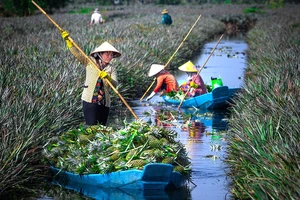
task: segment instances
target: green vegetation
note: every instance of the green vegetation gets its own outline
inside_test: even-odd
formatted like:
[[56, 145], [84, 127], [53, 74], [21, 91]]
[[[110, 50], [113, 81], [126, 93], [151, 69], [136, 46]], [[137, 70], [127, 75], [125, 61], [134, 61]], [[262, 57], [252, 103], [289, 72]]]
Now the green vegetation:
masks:
[[[3, 0], [0, 4], [0, 9], [2, 12], [1, 16], [26, 16], [33, 15], [36, 9], [36, 8], [31, 2], [31, 0]], [[35, 0], [36, 3], [41, 7], [48, 13], [52, 13], [55, 9], [62, 8], [66, 6], [66, 2], [68, 2], [68, 0]]]
[[244, 11], [244, 13], [247, 13], [245, 14], [250, 13], [261, 13], [261, 14], [265, 12], [262, 12], [260, 8], [254, 6], [252, 7], [246, 8]]
[[177, 135], [174, 130], [170, 130], [155, 126], [151, 126], [145, 122], [139, 120], [128, 124], [124, 124], [125, 128], [116, 131], [110, 127], [106, 127], [101, 125], [97, 125], [88, 127], [81, 126], [80, 128], [70, 130], [60, 136], [52, 138], [49, 143], [45, 148], [44, 154], [46, 158], [46, 164], [79, 174], [91, 174], [98, 173], [102, 174], [131, 169], [142, 169], [147, 163], [166, 163], [174, 165], [174, 170], [179, 172], [186, 176], [187, 180], [191, 180], [191, 173], [190, 162], [185, 148], [182, 143], [175, 140]]
[[[228, 162], [232, 168], [233, 193], [237, 198], [272, 199], [299, 199], [299, 118], [299, 62], [299, 5], [286, 5], [282, 9], [263, 10], [266, 15], [253, 15], [247, 23], [242, 19], [248, 19], [243, 12], [249, 5], [222, 5], [217, 6], [205, 5], [167, 6], [175, 22], [171, 27], [157, 25], [162, 7], [150, 5], [137, 9], [133, 7], [107, 8], [105, 13], [106, 23], [99, 26], [88, 26], [91, 14], [55, 14], [51, 16], [61, 27], [69, 32], [71, 37], [87, 54], [104, 41], [109, 41], [122, 53], [122, 57], [113, 61], [118, 70], [120, 84], [117, 89], [127, 101], [141, 96], [153, 80], [146, 75], [152, 63], [163, 64], [167, 62], [200, 14], [204, 13], [197, 25], [171, 62], [168, 68], [172, 70], [192, 57], [193, 53], [200, 48], [205, 41], [226, 30], [227, 21], [236, 23], [238, 18], [241, 26], [248, 25], [255, 28], [248, 33], [249, 54], [248, 58], [249, 66], [245, 72], [245, 91], [236, 102], [232, 116], [229, 155]], [[79, 126], [83, 121], [80, 97], [84, 80], [84, 67], [78, 63], [67, 49], [57, 29], [43, 14], [26, 17], [1, 18], [0, 31], [0, 71], [0, 167], [0, 194], [19, 195], [38, 193], [39, 188], [28, 187], [41, 182], [45, 176], [45, 167], [41, 162], [41, 151], [47, 141]], [[113, 106], [122, 104], [120, 98], [114, 93]]]
[[299, 185], [300, 175], [299, 171], [300, 153], [299, 140], [300, 142], [300, 115], [299, 111], [300, 103], [300, 68], [299, 47], [300, 31], [299, 27], [295, 26], [298, 22], [300, 14], [296, 12], [296, 8], [289, 8], [282, 12], [274, 12], [272, 17], [270, 16], [260, 19], [256, 25], [247, 35], [247, 40], [249, 45], [248, 64], [245, 74], [245, 83], [244, 92], [236, 102], [230, 122], [231, 130], [228, 162], [232, 168], [230, 174], [233, 179], [233, 194], [239, 199], [299, 199], [300, 195]]
[[[78, 10], [74, 10], [68, 12], [71, 14], [88, 14], [93, 13], [94, 8], [93, 10], [93, 8], [88, 8], [84, 7]], [[101, 11], [100, 13], [102, 13]]]
[[[34, 194], [34, 190], [26, 185], [34, 186], [34, 182], [41, 183], [40, 179], [44, 178], [46, 166], [41, 163], [41, 152], [48, 139], [62, 134], [71, 129], [76, 128], [83, 123], [81, 100], [82, 85], [84, 81], [84, 66], [77, 62], [69, 51], [55, 26], [44, 16], [44, 15], [41, 14], [24, 18], [13, 17], [9, 18], [1, 18], [0, 61], [1, 65], [0, 82], [0, 134], [1, 146], [0, 195], [8, 194], [13, 195], [19, 191]], [[200, 14], [198, 9], [191, 9], [187, 7], [174, 7], [174, 13], [178, 13], [177, 22], [171, 27], [165, 27], [156, 24], [161, 19], [157, 15], [161, 9], [157, 7], [152, 6], [148, 8], [140, 9], [138, 14], [131, 8], [118, 11], [108, 6], [106, 16], [108, 21], [100, 26], [88, 26], [91, 14], [55, 14], [50, 17], [64, 29], [68, 31], [71, 37], [87, 54], [106, 40], [110, 42], [122, 53], [122, 57], [115, 60], [114, 65], [118, 68], [119, 82], [118, 91], [127, 101], [141, 96], [153, 80], [147, 76], [150, 65], [154, 62], [159, 63], [166, 63], [188, 32]], [[216, 34], [225, 30], [224, 24], [211, 18], [203, 17], [198, 23], [181, 49], [171, 62], [170, 68], [177, 66], [191, 56], [194, 51], [199, 48], [204, 41]], [[113, 105], [124, 105], [119, 97], [113, 92]], [[185, 16], [188, 8], [190, 15]]]

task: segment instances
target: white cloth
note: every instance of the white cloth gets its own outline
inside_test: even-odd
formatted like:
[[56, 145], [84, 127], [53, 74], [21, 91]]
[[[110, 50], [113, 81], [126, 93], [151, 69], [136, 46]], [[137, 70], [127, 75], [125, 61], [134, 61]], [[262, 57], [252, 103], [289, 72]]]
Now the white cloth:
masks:
[[150, 99], [157, 93], [153, 92], [146, 98], [146, 101], [150, 100]]
[[94, 12], [91, 17], [91, 20], [90, 25], [97, 24], [99, 24], [103, 22], [102, 15], [100, 13], [96, 12]]

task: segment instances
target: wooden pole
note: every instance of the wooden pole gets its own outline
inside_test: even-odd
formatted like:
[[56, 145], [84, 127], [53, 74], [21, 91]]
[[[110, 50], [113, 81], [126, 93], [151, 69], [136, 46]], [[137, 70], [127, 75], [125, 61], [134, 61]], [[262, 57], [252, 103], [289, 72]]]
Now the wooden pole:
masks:
[[[184, 42], [187, 38], [197, 23], [200, 19], [201, 17], [201, 13], [189, 31], [178, 47], [176, 50], [167, 62], [164, 67], [165, 68], [167, 67], [175, 55], [183, 44]], [[156, 78], [155, 77], [153, 81], [144, 94], [141, 98], [140, 100], [141, 102], [147, 93], [151, 88], [155, 82]]]
[[[138, 120], [138, 118], [137, 116], [131, 108], [126, 101], [112, 84], [107, 78], [106, 80], [109, 85], [120, 98], [130, 111], [132, 113], [136, 120]], [[68, 38], [78, 50], [81, 54], [85, 56], [85, 57], [100, 73], [101, 71], [97, 66], [95, 62], [81, 50], [81, 48], [71, 39], [73, 38], [68, 37]], [[48, 16], [46, 12], [37, 4], [33, 1], [32, 2], [47, 18], [58, 28], [60, 32], [65, 31], [49, 16]]]
[[[221, 36], [214, 47], [209, 56], [206, 60], [202, 66], [198, 71], [197, 74], [192, 81], [195, 81], [196, 77], [200, 74], [201, 71], [204, 67], [212, 55], [218, 45], [221, 40], [223, 36], [223, 33]], [[178, 107], [178, 111], [179, 110], [182, 104], [190, 89], [190, 86], [188, 86], [188, 89], [184, 96], [184, 97], [181, 101]]]

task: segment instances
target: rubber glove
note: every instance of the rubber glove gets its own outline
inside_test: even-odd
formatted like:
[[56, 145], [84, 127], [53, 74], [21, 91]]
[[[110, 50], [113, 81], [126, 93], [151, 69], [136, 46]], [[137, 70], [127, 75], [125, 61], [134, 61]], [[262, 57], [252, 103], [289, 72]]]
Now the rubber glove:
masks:
[[146, 101], [150, 100], [156, 93], [153, 91], [146, 99]]
[[194, 88], [198, 88], [198, 86], [199, 85], [195, 84], [195, 82], [191, 81], [190, 84], [191, 87]]
[[112, 80], [112, 78], [108, 75], [106, 71], [102, 71], [100, 72], [99, 73], [99, 77], [102, 79], [106, 78], [107, 79], [111, 82]]
[[73, 47], [73, 43], [68, 39], [69, 35], [70, 34], [66, 31], [61, 31], [61, 35], [64, 40], [65, 40], [67, 45], [69, 49], [72, 47]]

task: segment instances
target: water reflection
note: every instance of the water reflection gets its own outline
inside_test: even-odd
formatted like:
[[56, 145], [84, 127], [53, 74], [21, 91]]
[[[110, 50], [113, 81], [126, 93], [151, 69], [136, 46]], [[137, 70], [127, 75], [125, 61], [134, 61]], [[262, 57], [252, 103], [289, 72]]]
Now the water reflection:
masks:
[[190, 194], [187, 188], [185, 188], [174, 190], [142, 190], [120, 189], [122, 188], [117, 189], [101, 188], [98, 187], [85, 184], [73, 183], [70, 183], [66, 184], [62, 184], [65, 188], [76, 192], [80, 194], [93, 199], [102, 200], [148, 200], [152, 199], [167, 200], [179, 200], [190, 199]]
[[[246, 67], [247, 61], [246, 52], [248, 47], [246, 42], [244, 41], [244, 37], [241, 33], [241, 35], [235, 35], [234, 37], [225, 35], [218, 45], [215, 51], [208, 61], [203, 69], [200, 74], [205, 84], [210, 84], [211, 80], [211, 77], [221, 77], [224, 85], [231, 87], [236, 87], [238, 88], [243, 86], [243, 78], [244, 70]], [[206, 43], [201, 50], [202, 51], [195, 54], [197, 54], [191, 61], [196, 65], [202, 66], [204, 64], [210, 53], [216, 44], [218, 40], [213, 40], [213, 41]], [[177, 80], [186, 80], [186, 74], [181, 72], [179, 70], [174, 72]]]
[[[140, 120], [156, 125], [175, 130], [177, 133], [177, 139], [181, 141], [185, 146], [192, 163], [192, 180], [194, 184], [190, 184], [190, 190], [162, 191], [140, 191], [104, 190], [100, 188], [80, 187], [76, 191], [94, 199], [120, 199], [124, 200], [133, 199], [190, 199], [192, 200], [205, 199], [217, 200], [230, 198], [230, 180], [226, 175], [228, 168], [225, 163], [227, 142], [226, 137], [228, 125], [227, 119], [229, 116], [228, 110], [213, 110], [215, 111], [199, 110], [194, 108], [186, 109], [181, 108], [180, 111], [173, 107], [164, 104], [162, 98], [157, 95], [152, 98], [150, 102], [139, 102], [139, 100], [130, 102], [131, 107]], [[243, 83], [243, 73], [246, 63], [246, 53], [247, 45], [242, 38], [230, 38], [224, 37], [218, 46], [218, 48], [208, 62], [206, 67], [201, 71], [201, 75], [205, 83], [210, 83], [211, 77], [217, 77], [221, 76], [224, 84], [231, 87], [240, 87]], [[108, 126], [111, 126], [116, 128], [124, 126], [124, 121], [131, 122], [135, 119], [125, 106], [123, 109], [118, 108], [112, 108]], [[200, 53], [191, 60], [194, 64], [202, 66], [216, 41], [213, 41], [206, 44]], [[186, 80], [186, 74], [179, 71], [175, 72], [177, 80]]]
[[205, 130], [205, 126], [202, 122], [198, 121], [193, 121], [191, 125], [189, 126], [187, 130], [189, 134], [189, 138], [201, 138], [202, 135], [203, 137]]
[[[170, 191], [152, 190], [136, 190], [108, 189], [87, 185], [64, 185], [80, 195], [94, 199], [138, 200], [151, 199], [180, 200], [194, 200], [204, 197], [199, 199], [225, 199], [230, 190], [228, 186], [230, 180], [227, 179], [226, 174], [227, 167], [224, 163], [223, 160], [226, 155], [225, 149], [227, 144], [226, 137], [228, 111], [224, 110], [213, 111], [189, 109], [179, 111], [175, 108], [159, 104], [153, 104], [137, 101], [130, 106], [135, 110], [139, 110], [138, 117], [143, 120], [156, 125], [175, 130], [178, 134], [176, 138], [183, 143], [191, 160], [192, 176], [192, 182], [187, 189], [183, 189]], [[120, 113], [116, 112], [117, 119], [126, 119], [126, 121], [135, 120], [129, 113], [125, 112]], [[116, 126], [119, 121], [114, 121], [112, 118], [110, 122]]]
[[[132, 108], [139, 118], [145, 121], [175, 130], [178, 134], [177, 139], [181, 141], [185, 146], [192, 163], [192, 180], [196, 187], [191, 188], [184, 199], [210, 199], [214, 200], [223, 199], [227, 199], [231, 198], [229, 185], [231, 181], [226, 175], [228, 168], [225, 163], [227, 142], [226, 137], [228, 126], [227, 118], [229, 117], [228, 110], [216, 110], [212, 111], [200, 110], [193, 108], [176, 110], [176, 108], [164, 105], [162, 98], [158, 96], [154, 96], [151, 102], [144, 102], [132, 101]], [[247, 46], [242, 35], [232, 38], [225, 36], [218, 46], [214, 54], [207, 63], [205, 67], [200, 73], [206, 85], [211, 83], [211, 77], [221, 77], [224, 85], [231, 87], [242, 87], [243, 83], [243, 73], [246, 66], [246, 54]], [[208, 55], [218, 40], [214, 40], [204, 45], [203, 49], [191, 61], [197, 65], [202, 66]], [[172, 72], [176, 77], [178, 81], [182, 80], [186, 80], [186, 74], [179, 71]], [[119, 114], [117, 118], [123, 118]], [[158, 116], [164, 116], [159, 119]]]

